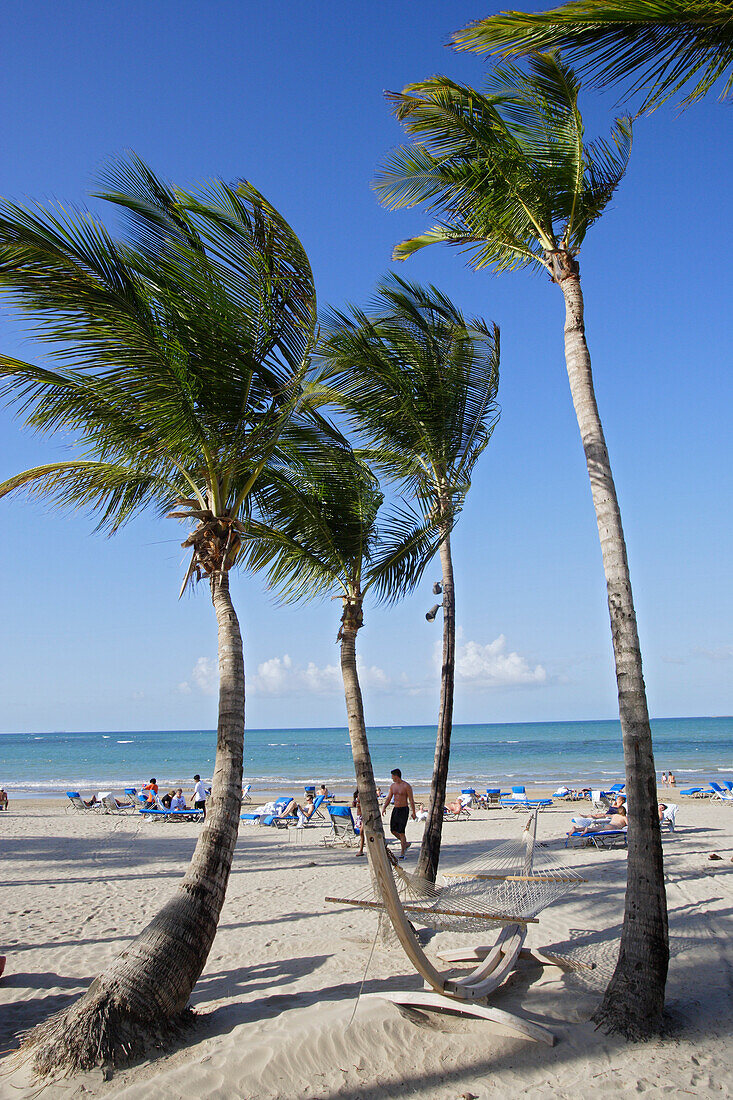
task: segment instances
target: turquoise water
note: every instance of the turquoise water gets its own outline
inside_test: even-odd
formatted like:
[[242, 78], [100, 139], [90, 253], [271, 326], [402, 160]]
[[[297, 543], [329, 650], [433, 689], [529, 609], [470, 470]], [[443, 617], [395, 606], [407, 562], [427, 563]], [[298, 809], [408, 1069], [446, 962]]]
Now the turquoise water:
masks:
[[[70, 789], [120, 788], [140, 784], [155, 775], [161, 785], [189, 784], [195, 771], [210, 779], [215, 755], [215, 731], [138, 731], [120, 732], [17, 734], [0, 735], [0, 784], [17, 794], [50, 795]], [[607, 784], [622, 776], [623, 768], [619, 723], [614, 721], [457, 725], [453, 734], [450, 779], [452, 785], [518, 782], [581, 785]], [[333, 786], [350, 786], [354, 780], [347, 729], [247, 730], [245, 746], [245, 776], [257, 787], [267, 789], [324, 781]], [[657, 768], [675, 771], [680, 786], [705, 778], [733, 778], [733, 718], [655, 719], [653, 727]], [[432, 770], [435, 728], [426, 726], [373, 727], [368, 731], [377, 781], [386, 782], [392, 767], [400, 767], [406, 777], [419, 788], [427, 786]]]

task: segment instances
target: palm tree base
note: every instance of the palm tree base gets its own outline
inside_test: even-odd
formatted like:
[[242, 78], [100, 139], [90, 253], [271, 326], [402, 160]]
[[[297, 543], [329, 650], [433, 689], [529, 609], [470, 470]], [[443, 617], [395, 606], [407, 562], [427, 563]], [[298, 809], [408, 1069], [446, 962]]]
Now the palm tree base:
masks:
[[664, 1016], [664, 981], [654, 983], [643, 979], [629, 980], [622, 975], [616, 974], [607, 988], [601, 1003], [591, 1018], [596, 1028], [610, 1035], [617, 1034], [630, 1041], [646, 1040], [659, 1035], [663, 1028]]
[[37, 1078], [67, 1076], [96, 1068], [117, 1067], [135, 1060], [155, 1049], [169, 1048], [171, 1041], [180, 1037], [193, 1021], [195, 1013], [188, 1008], [172, 1017], [165, 1017], [156, 1012], [156, 1005], [150, 1004], [148, 1011], [141, 1012], [124, 1001], [122, 991], [95, 989], [94, 984], [87, 993], [67, 1009], [57, 1013], [31, 1030], [21, 1044], [19, 1055], [20, 1061], [28, 1061]]

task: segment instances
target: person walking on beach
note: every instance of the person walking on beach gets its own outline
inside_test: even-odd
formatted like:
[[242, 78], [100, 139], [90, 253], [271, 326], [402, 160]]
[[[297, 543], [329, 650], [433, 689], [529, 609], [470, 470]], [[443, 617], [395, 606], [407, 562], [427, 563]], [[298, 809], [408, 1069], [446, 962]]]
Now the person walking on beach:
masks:
[[412, 819], [416, 821], [416, 814], [413, 791], [411, 785], [402, 779], [401, 770], [397, 768], [391, 771], [392, 782], [382, 808], [382, 817], [386, 812], [387, 808], [391, 801], [395, 801], [390, 821], [390, 831], [399, 840], [401, 847], [401, 853], [398, 859], [403, 859], [411, 843], [407, 841], [405, 832], [408, 819], [411, 813]]
[[206, 799], [207, 795], [205, 786], [198, 773], [194, 777], [194, 790], [193, 794], [194, 808], [202, 811], [203, 820], [206, 820]]

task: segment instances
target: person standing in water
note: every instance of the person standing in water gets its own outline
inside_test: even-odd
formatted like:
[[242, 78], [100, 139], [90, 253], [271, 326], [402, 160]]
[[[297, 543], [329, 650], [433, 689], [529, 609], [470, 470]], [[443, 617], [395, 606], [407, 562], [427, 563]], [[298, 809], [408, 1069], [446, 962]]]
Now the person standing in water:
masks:
[[411, 785], [402, 779], [401, 769], [396, 768], [391, 771], [392, 783], [382, 808], [383, 817], [390, 802], [395, 801], [390, 821], [390, 831], [399, 840], [401, 847], [401, 853], [398, 859], [403, 859], [411, 844], [407, 841], [405, 832], [408, 819], [411, 813], [412, 820], [416, 820], [416, 814], [413, 791]]

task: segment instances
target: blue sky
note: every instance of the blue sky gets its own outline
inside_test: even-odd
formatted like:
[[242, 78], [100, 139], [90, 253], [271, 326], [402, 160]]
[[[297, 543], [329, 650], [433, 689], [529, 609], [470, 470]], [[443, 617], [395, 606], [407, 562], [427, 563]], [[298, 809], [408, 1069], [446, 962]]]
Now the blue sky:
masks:
[[[5, 14], [0, 193], [15, 200], [53, 198], [83, 204], [103, 161], [133, 148], [160, 173], [185, 186], [209, 178], [249, 178], [285, 214], [309, 250], [322, 305], [364, 301], [389, 264], [392, 244], [428, 224], [420, 210], [390, 213], [379, 207], [369, 186], [381, 157], [403, 138], [382, 94], [439, 71], [479, 85], [484, 62], [445, 47], [452, 31], [500, 7], [440, 0], [334, 3], [129, 0], [125, 3], [14, 4]], [[612, 206], [590, 233], [581, 255], [588, 337], [628, 543], [650, 704], [654, 716], [730, 714], [733, 659], [731, 556], [730, 310], [731, 108], [710, 99], [682, 115], [666, 109], [638, 123], [630, 170]], [[454, 542], [460, 629], [456, 720], [507, 721], [614, 717], [616, 705], [604, 582], [587, 477], [564, 369], [561, 294], [544, 278], [520, 273], [499, 278], [467, 270], [457, 252], [429, 248], [399, 269], [410, 278], [437, 284], [468, 312], [497, 321], [502, 331], [501, 421], [483, 457]], [[3, 603], [0, 731], [211, 728], [215, 723], [215, 624], [205, 588], [177, 602], [183, 563], [180, 527], [142, 518], [111, 540], [91, 535], [91, 522], [19, 500], [0, 502]], [[337, 672], [336, 604], [277, 608], [256, 576], [232, 582], [245, 636], [249, 726], [342, 725], [344, 713]], [[432, 723], [438, 702], [434, 647], [441, 627], [425, 622], [435, 565], [418, 593], [395, 609], [369, 610], [360, 640], [370, 723]], [[60, 441], [29, 436], [4, 410], [0, 415], [0, 477], [64, 453]], [[38, 356], [12, 316], [0, 305], [0, 348], [11, 355]], [[588, 91], [583, 102], [589, 130], [608, 128], [614, 97]]]

